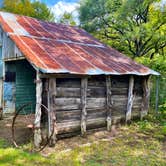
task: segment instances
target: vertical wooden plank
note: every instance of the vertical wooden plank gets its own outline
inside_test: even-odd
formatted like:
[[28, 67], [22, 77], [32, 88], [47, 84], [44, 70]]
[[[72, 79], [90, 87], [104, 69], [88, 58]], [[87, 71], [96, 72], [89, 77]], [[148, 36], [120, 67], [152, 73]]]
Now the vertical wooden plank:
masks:
[[149, 82], [148, 84], [149, 80], [149, 76], [147, 76], [143, 78], [142, 89], [143, 87], [143, 97], [142, 101], [141, 112], [140, 117], [142, 121], [143, 117], [147, 115], [149, 107], [149, 101], [150, 93]]
[[81, 81], [81, 101], [82, 105], [81, 120], [81, 134], [84, 135], [86, 134], [86, 121], [87, 113], [86, 106], [87, 102], [86, 104], [87, 100], [86, 102], [87, 91], [87, 87], [88, 79], [86, 78], [82, 78]]
[[57, 131], [56, 116], [56, 102], [55, 104], [56, 96], [56, 78], [50, 78], [49, 81], [49, 94], [50, 98], [49, 96], [48, 106], [50, 110], [49, 114], [50, 124], [49, 123], [50, 127], [49, 126], [50, 130], [50, 134], [51, 133], [53, 132], [52, 137], [50, 141], [50, 145], [52, 146], [55, 145], [57, 139], [56, 134], [57, 136]]
[[106, 96], [107, 100], [106, 98], [107, 103], [106, 101], [107, 106], [106, 104], [107, 110], [107, 119], [106, 117], [107, 125], [107, 130], [110, 131], [111, 129], [112, 122], [111, 115], [112, 102], [111, 95], [112, 95], [111, 90], [111, 77], [110, 76], [106, 76]]
[[41, 112], [42, 96], [42, 81], [39, 76], [39, 71], [37, 71], [36, 74], [36, 104], [35, 119], [35, 124], [34, 122], [35, 128], [34, 139], [34, 143], [37, 148], [40, 147], [40, 144], [42, 140], [40, 126], [41, 128], [40, 124], [41, 126], [40, 122], [41, 124]]
[[134, 81], [134, 77], [131, 75], [129, 79], [129, 83], [128, 96], [127, 110], [126, 115], [126, 122], [130, 121], [131, 119], [131, 115], [133, 103], [134, 95], [133, 95]]
[[158, 114], [158, 109], [159, 95], [159, 85], [160, 77], [158, 75], [156, 78], [156, 94], [155, 107], [155, 113]]
[[49, 84], [49, 79], [46, 79], [45, 86], [46, 86], [47, 94], [47, 101], [48, 115], [48, 136], [52, 135], [51, 134], [51, 128], [50, 125], [51, 127], [50, 123], [51, 121], [50, 117], [51, 119], [50, 110], [50, 97]]
[[3, 78], [1, 78], [0, 81], [0, 121], [2, 119], [3, 115]]

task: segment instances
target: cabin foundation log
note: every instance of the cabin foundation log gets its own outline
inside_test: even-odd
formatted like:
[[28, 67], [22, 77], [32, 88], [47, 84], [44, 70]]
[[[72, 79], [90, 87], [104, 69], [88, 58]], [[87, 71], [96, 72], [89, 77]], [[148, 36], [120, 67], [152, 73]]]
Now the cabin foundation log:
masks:
[[87, 87], [88, 79], [86, 78], [82, 78], [81, 81], [81, 102], [82, 106], [81, 117], [81, 132], [82, 136], [85, 136], [86, 132], [86, 128], [87, 114], [86, 106], [87, 104], [86, 98], [87, 96]]
[[107, 130], [110, 131], [111, 129], [112, 122], [111, 113], [112, 102], [111, 93], [111, 80], [110, 76], [107, 76], [106, 79], [106, 101], [107, 115], [106, 122], [107, 120]]
[[149, 76], [148, 76], [144, 78], [143, 81], [142, 85], [143, 89], [143, 96], [141, 110], [140, 119], [142, 120], [144, 116], [146, 116], [148, 112], [149, 106], [149, 99], [150, 95], [149, 80]]
[[133, 103], [134, 97], [133, 93], [134, 83], [134, 77], [132, 76], [130, 76], [129, 81], [128, 97], [127, 107], [126, 118], [126, 122], [130, 121], [131, 120], [131, 116]]
[[35, 147], [39, 148], [42, 141], [41, 131], [40, 126], [41, 128], [40, 124], [41, 126], [41, 112], [42, 96], [42, 81], [39, 76], [39, 72], [37, 70], [36, 77], [36, 104], [35, 119], [35, 124], [34, 122], [35, 127], [34, 138], [34, 143]]
[[48, 107], [50, 108], [49, 113], [50, 124], [49, 125], [50, 131], [49, 135], [50, 133], [52, 134], [50, 142], [50, 146], [51, 146], [55, 145], [57, 138], [57, 131], [56, 116], [56, 102], [55, 104], [56, 96], [56, 79], [54, 78], [50, 78], [49, 81], [49, 94], [50, 98], [49, 96]]

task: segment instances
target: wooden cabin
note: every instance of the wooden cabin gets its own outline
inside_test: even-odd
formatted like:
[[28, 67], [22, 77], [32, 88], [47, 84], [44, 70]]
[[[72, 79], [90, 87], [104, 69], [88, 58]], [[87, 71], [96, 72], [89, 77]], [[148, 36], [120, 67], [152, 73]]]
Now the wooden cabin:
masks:
[[[2, 107], [4, 112], [12, 112], [16, 110], [18, 106], [29, 102], [43, 104], [47, 107], [50, 113], [50, 124], [54, 123], [55, 129], [53, 139], [57, 137], [70, 135], [80, 133], [83, 135], [88, 131], [101, 128], [111, 129], [111, 125], [119, 122], [123, 120], [127, 122], [136, 117], [142, 117], [146, 115], [148, 111], [150, 92], [148, 82], [150, 75], [158, 75], [158, 73], [142, 65], [135, 62], [126, 56], [114, 49], [102, 43], [83, 30], [76, 27], [41, 21], [33, 18], [2, 12], [0, 12], [0, 41], [1, 45], [0, 49], [1, 73], [1, 88], [4, 93], [0, 97], [0, 107]], [[40, 130], [42, 112], [40, 106], [37, 104], [33, 111], [36, 113], [35, 125], [36, 129], [35, 136], [36, 144], [39, 144]]]

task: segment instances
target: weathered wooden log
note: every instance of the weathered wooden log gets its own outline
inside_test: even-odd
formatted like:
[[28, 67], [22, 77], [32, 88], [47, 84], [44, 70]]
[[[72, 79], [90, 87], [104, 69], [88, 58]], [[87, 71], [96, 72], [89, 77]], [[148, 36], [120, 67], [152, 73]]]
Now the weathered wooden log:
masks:
[[87, 98], [87, 109], [104, 109], [106, 105], [106, 98], [105, 97], [103, 98]]
[[[72, 110], [68, 111], [56, 111], [56, 117], [57, 123], [62, 123], [66, 121], [70, 121], [79, 120], [81, 119], [81, 110]], [[101, 109], [97, 110], [99, 109], [95, 110], [96, 109], [91, 110], [88, 110], [87, 108], [87, 119], [92, 119], [103, 118], [105, 117], [106, 119], [106, 109], [102, 109], [101, 111]]]
[[57, 123], [62, 121], [71, 119], [72, 120], [80, 120], [81, 114], [81, 110], [72, 110], [68, 111], [67, 109], [67, 111], [61, 110], [60, 111], [56, 111], [56, 117]]
[[[80, 131], [80, 126], [81, 128], [80, 122], [79, 120], [75, 121], [77, 120], [69, 120], [71, 121], [67, 121], [62, 123], [57, 123], [58, 134], [73, 132]], [[87, 119], [86, 120], [86, 131], [89, 127], [89, 129], [92, 128], [97, 128], [105, 125], [106, 127], [106, 119], [104, 116], [103, 118]]]
[[148, 80], [149, 82], [149, 76], [145, 77], [144, 77], [142, 85], [143, 89], [143, 97], [142, 101], [141, 112], [140, 117], [142, 121], [143, 117], [147, 115], [149, 107], [149, 103], [150, 91], [149, 85]]
[[56, 93], [57, 97], [70, 97], [75, 98], [73, 97], [79, 98], [81, 95], [80, 87], [78, 88], [63, 87], [57, 87], [57, 95]]
[[133, 103], [134, 95], [133, 95], [134, 81], [134, 77], [131, 75], [129, 79], [129, 83], [128, 96], [127, 110], [126, 115], [126, 122], [130, 121], [131, 119], [131, 115]]
[[56, 139], [57, 131], [56, 116], [56, 101], [55, 103], [56, 99], [56, 79], [54, 78], [50, 78], [49, 81], [49, 92], [50, 100], [49, 98], [50, 107], [49, 105], [50, 111], [50, 125], [49, 123], [50, 127], [51, 133], [53, 132], [50, 142], [50, 146], [51, 146], [55, 145], [57, 138]]
[[105, 77], [103, 76], [92, 76], [88, 78], [88, 86], [89, 88], [94, 87], [102, 87], [102, 88], [106, 86], [105, 83], [106, 85]]
[[[59, 87], [65, 87], [68, 88], [66, 87], [71, 88], [80, 88], [81, 83], [81, 79], [80, 78], [76, 78], [76, 75], [75, 78], [66, 78], [67, 77], [62, 78], [57, 78], [57, 84], [56, 82], [58, 88]], [[53, 77], [51, 78], [55, 78], [57, 77]], [[68, 77], [69, 75], [66, 76]]]
[[87, 87], [88, 79], [86, 78], [82, 78], [81, 81], [81, 101], [82, 105], [81, 120], [81, 134], [84, 135], [85, 135], [86, 131], [86, 120], [87, 112], [86, 108], [87, 102], [86, 96], [87, 98]]
[[107, 112], [105, 108], [105, 110], [103, 109], [104, 110], [99, 110], [92, 112], [87, 111], [87, 119], [90, 119], [101, 118], [105, 117], [106, 119]]
[[87, 92], [87, 97], [98, 98], [107, 96], [106, 95], [106, 87], [97, 87], [93, 86], [95, 87], [88, 87]]
[[35, 147], [39, 148], [40, 146], [40, 144], [42, 140], [40, 127], [41, 125], [41, 112], [42, 96], [42, 81], [39, 76], [39, 72], [37, 70], [36, 75], [36, 104], [35, 119], [35, 124], [34, 122], [35, 127], [34, 138], [34, 143]]
[[112, 122], [111, 115], [112, 102], [111, 93], [111, 80], [110, 76], [107, 76], [106, 79], [106, 100], [107, 114], [107, 119], [106, 117], [107, 125], [107, 130], [110, 131], [111, 130], [111, 126]]

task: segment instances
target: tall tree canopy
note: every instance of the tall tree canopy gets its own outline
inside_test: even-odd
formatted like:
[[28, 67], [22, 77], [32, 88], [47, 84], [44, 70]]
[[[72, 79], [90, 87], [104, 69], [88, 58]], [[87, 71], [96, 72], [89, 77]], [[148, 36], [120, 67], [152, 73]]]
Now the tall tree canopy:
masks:
[[47, 4], [42, 3], [38, 1], [34, 1], [32, 2], [29, 0], [4, 0], [3, 6], [1, 10], [13, 13], [20, 14], [33, 17], [36, 18], [48, 21], [54, 21], [54, 16], [52, 12], [50, 10], [46, 5]]
[[75, 21], [73, 16], [72, 13], [64, 12], [62, 16], [59, 18], [58, 22], [61, 23], [68, 25], [76, 26], [74, 25], [76, 25], [76, 21]]
[[159, 0], [81, 0], [80, 3], [79, 13], [80, 15], [80, 25], [88, 31], [92, 33], [97, 37], [101, 39], [114, 47], [133, 57], [138, 57], [148, 55], [152, 58], [154, 54], [164, 50], [166, 46], [166, 6], [159, 2]]

